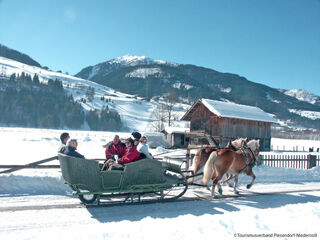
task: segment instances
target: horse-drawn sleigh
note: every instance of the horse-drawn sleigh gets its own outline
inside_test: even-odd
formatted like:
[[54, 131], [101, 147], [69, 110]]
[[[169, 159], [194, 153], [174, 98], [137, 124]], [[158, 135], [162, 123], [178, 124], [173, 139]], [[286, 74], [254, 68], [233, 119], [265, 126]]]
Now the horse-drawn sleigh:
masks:
[[85, 204], [93, 204], [97, 199], [98, 204], [106, 202], [106, 203], [125, 202], [165, 201], [177, 199], [183, 195], [187, 190], [190, 184], [196, 185], [193, 180], [200, 168], [204, 166], [202, 185], [206, 187], [210, 179], [213, 179], [212, 192], [212, 196], [215, 196], [214, 190], [216, 185], [218, 185], [219, 193], [223, 193], [219, 182], [225, 173], [229, 173], [229, 180], [233, 174], [235, 180], [234, 187], [235, 193], [238, 175], [243, 171], [248, 175], [252, 176], [253, 180], [247, 187], [251, 187], [255, 177], [252, 170], [259, 152], [259, 141], [253, 140], [246, 143], [246, 140], [241, 139], [224, 148], [214, 147], [199, 147], [193, 161], [192, 170], [184, 169], [182, 167], [186, 160], [180, 160], [167, 158], [159, 159], [144, 159], [129, 163], [125, 165], [123, 170], [118, 170], [102, 171], [98, 161], [89, 160], [72, 157], [62, 154], [58, 156], [63, 177], [66, 183], [73, 189], [73, 193]]

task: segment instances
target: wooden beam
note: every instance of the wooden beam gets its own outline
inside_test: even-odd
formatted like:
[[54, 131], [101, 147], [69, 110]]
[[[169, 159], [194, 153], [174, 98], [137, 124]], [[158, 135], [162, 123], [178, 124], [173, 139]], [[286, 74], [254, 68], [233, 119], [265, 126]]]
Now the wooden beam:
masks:
[[3, 169], [10, 168], [18, 168], [22, 169], [23, 167], [23, 169], [28, 168], [28, 169], [35, 168], [60, 168], [60, 165], [37, 165], [33, 166], [17, 165], [0, 165], [0, 168], [5, 168]]
[[19, 167], [14, 167], [4, 171], [1, 171], [0, 174], [3, 173], [10, 173], [15, 171], [20, 170], [24, 168], [27, 168], [36, 166], [40, 164], [54, 160], [56, 160], [59, 158], [56, 156], [49, 158], [34, 162], [24, 165], [19, 165]]

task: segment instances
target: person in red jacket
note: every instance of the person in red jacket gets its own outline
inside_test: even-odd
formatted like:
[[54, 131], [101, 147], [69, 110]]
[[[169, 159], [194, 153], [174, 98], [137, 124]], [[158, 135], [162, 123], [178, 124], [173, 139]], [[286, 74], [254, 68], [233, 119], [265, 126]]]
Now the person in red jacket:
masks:
[[124, 154], [121, 158], [118, 159], [117, 157], [113, 159], [112, 158], [106, 161], [103, 166], [102, 169], [102, 171], [106, 170], [122, 170], [124, 165], [125, 164], [139, 160], [141, 158], [140, 154], [137, 150], [135, 145], [134, 144], [134, 140], [131, 138], [129, 138], [125, 140], [125, 142], [126, 148]]
[[125, 144], [123, 144], [120, 140], [119, 136], [117, 135], [115, 135], [113, 141], [108, 143], [106, 146], [106, 149], [105, 154], [107, 161], [108, 159], [112, 159], [116, 160], [115, 157], [115, 155], [119, 155], [116, 158], [118, 157], [119, 158], [123, 156], [125, 152]]
[[129, 138], [125, 140], [126, 149], [124, 154], [118, 161], [118, 163], [123, 164], [129, 163], [140, 159], [140, 154], [137, 150], [137, 146], [134, 145], [134, 140], [131, 138]]

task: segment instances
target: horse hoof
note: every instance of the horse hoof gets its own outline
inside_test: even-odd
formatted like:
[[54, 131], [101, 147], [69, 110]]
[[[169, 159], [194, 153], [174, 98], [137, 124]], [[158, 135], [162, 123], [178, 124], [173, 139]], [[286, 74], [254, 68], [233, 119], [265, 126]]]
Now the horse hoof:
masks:
[[214, 195], [213, 198], [214, 199], [218, 199], [218, 196]]
[[222, 189], [219, 189], [218, 191], [221, 196], [223, 191], [222, 190]]
[[250, 184], [249, 183], [246, 187], [248, 188], [246, 189], [250, 189], [252, 185]]
[[234, 193], [238, 195], [240, 193], [238, 191], [234, 191]]

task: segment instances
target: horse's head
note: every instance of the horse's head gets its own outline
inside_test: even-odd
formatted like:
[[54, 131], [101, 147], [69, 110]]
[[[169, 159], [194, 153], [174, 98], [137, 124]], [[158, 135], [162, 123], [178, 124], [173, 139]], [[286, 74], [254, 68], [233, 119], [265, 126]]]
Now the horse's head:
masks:
[[232, 145], [238, 149], [244, 148], [246, 146], [248, 138], [239, 138], [231, 142]]
[[254, 140], [250, 140], [247, 144], [246, 142], [248, 149], [249, 147], [255, 156], [256, 158], [259, 154], [260, 140], [261, 139], [256, 140], [252, 139]]

